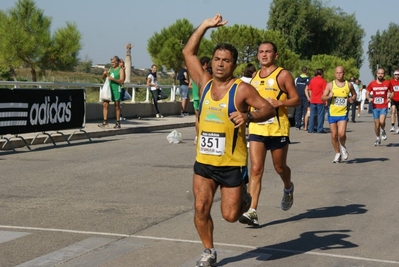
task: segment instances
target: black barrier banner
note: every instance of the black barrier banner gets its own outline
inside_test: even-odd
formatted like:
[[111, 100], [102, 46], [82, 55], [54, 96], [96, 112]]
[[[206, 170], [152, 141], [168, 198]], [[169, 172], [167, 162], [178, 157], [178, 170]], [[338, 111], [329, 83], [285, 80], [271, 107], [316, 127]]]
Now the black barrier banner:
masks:
[[68, 129], [82, 129], [85, 125], [85, 89], [20, 89], [0, 89], [0, 135], [11, 134], [17, 134], [35, 132], [41, 132], [54, 131]]

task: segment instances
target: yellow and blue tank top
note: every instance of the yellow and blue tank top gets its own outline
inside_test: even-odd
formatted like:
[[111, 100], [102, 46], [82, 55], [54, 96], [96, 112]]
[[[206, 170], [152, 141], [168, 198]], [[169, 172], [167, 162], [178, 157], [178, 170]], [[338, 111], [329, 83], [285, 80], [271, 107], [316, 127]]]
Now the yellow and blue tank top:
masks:
[[331, 90], [333, 94], [333, 96], [330, 101], [329, 110], [329, 115], [332, 116], [346, 116], [347, 114], [347, 104], [348, 98], [350, 91], [349, 86], [347, 81], [345, 81], [345, 84], [341, 87], [336, 84], [335, 79], [332, 83], [332, 88]]
[[221, 100], [217, 101], [212, 99], [212, 79], [207, 83], [201, 96], [199, 108], [199, 126], [197, 146], [197, 152], [196, 161], [205, 164], [216, 166], [243, 166], [247, 165], [247, 160], [248, 154], [246, 145], [245, 130], [245, 124], [238, 128], [235, 128], [235, 124], [229, 118], [230, 113], [238, 110], [235, 104], [236, 93], [239, 85], [242, 81], [237, 79]]
[[[286, 106], [281, 106], [276, 109], [276, 116], [266, 121], [262, 122], [251, 122], [249, 125], [249, 133], [252, 134], [264, 136], [289, 136], [290, 126]], [[286, 92], [282, 91], [279, 86], [277, 80], [278, 76], [284, 68], [278, 67], [271, 73], [266, 77], [260, 77], [260, 69], [256, 74], [251, 81], [251, 85], [255, 87], [260, 95], [265, 99], [269, 98], [279, 100], [286, 100], [288, 96]], [[255, 108], [251, 108], [251, 112], [253, 112]]]

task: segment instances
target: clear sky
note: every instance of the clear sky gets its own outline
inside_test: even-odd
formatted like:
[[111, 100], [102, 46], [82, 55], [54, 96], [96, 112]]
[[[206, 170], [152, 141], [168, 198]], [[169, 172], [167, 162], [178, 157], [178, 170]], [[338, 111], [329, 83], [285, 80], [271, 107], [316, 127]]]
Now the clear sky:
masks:
[[[37, 7], [43, 10], [46, 16], [52, 17], [52, 30], [66, 26], [67, 21], [76, 23], [82, 35], [83, 48], [80, 54], [80, 59], [91, 59], [94, 64], [108, 63], [113, 54], [124, 58], [126, 53], [125, 45], [132, 42], [132, 65], [136, 68], [149, 68], [152, 64], [151, 59], [147, 51], [147, 41], [156, 32], [175, 23], [177, 19], [187, 18], [196, 28], [205, 18], [212, 17], [217, 13], [223, 14], [224, 19], [229, 21], [227, 25], [240, 24], [245, 24], [261, 29], [265, 29], [269, 14], [269, 8], [271, 0], [177, 0], [154, 0], [150, 1], [136, 0], [120, 0], [116, 1], [94, 0], [35, 0]], [[366, 84], [374, 78], [370, 71], [366, 52], [371, 35], [388, 28], [390, 21], [399, 24], [399, 12], [397, 8], [396, 0], [331, 0], [324, 1], [325, 5], [339, 7], [349, 14], [355, 13], [358, 22], [366, 33], [363, 46], [364, 52], [364, 62], [360, 72], [360, 79]], [[0, 0], [0, 9], [5, 10], [15, 6], [16, 0]]]

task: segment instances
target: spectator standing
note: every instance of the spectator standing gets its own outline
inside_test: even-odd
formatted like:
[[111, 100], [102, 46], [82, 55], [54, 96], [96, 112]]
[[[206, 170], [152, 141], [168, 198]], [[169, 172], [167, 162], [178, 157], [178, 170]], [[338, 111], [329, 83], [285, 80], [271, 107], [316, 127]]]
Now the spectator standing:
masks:
[[366, 89], [366, 85], [362, 85], [362, 88], [360, 94], [361, 94], [361, 98], [360, 109], [361, 111], [365, 110], [365, 106], [366, 94], [367, 90]]
[[[110, 69], [104, 71], [102, 77], [108, 79], [110, 83], [111, 93], [111, 99], [114, 103], [115, 107], [116, 119], [116, 123], [114, 127], [116, 129], [121, 128], [120, 121], [120, 115], [121, 109], [120, 111], [121, 89], [120, 84], [124, 82], [125, 78], [125, 71], [119, 66], [120, 60], [118, 56], [111, 57], [111, 65], [112, 65]], [[103, 122], [97, 126], [102, 127], [100, 128], [108, 127], [108, 109], [110, 101], [103, 101]]]
[[[260, 44], [258, 48], [258, 53], [257, 57], [261, 65], [260, 71], [259, 69], [251, 80], [251, 85], [255, 87], [261, 96], [268, 101], [276, 110], [276, 116], [268, 120], [259, 123], [251, 122], [249, 125], [249, 138], [250, 144], [249, 148], [250, 154], [251, 168], [249, 184], [249, 192], [252, 198], [251, 206], [248, 211], [243, 214], [239, 220], [242, 223], [250, 225], [258, 225], [257, 207], [261, 190], [261, 182], [265, 166], [265, 162], [267, 150], [270, 150], [273, 164], [275, 170], [283, 182], [283, 197], [281, 201], [281, 209], [285, 211], [290, 209], [293, 204], [294, 185], [291, 181], [291, 171], [287, 164], [287, 157], [290, 140], [289, 141], [290, 125], [287, 112], [287, 106], [294, 107], [298, 105], [300, 101], [294, 82], [292, 75], [286, 70], [275, 65], [278, 55], [276, 44], [267, 41]], [[254, 107], [250, 111], [255, 112]]]
[[[378, 146], [381, 144], [381, 140], [387, 140], [387, 136], [385, 130], [385, 124], [388, 107], [388, 101], [390, 101], [389, 94], [392, 90], [391, 83], [384, 78], [385, 74], [385, 70], [382, 68], [377, 69], [377, 79], [371, 82], [367, 87], [367, 99], [372, 102], [373, 110], [374, 125], [374, 129], [376, 136], [376, 140], [373, 146]], [[369, 96], [372, 92], [372, 97]]]
[[[248, 121], [260, 122], [272, 118], [275, 114], [274, 108], [264, 99], [258, 93], [253, 87], [238, 79], [233, 75], [237, 62], [238, 52], [236, 48], [230, 44], [220, 44], [215, 47], [212, 60], [212, 76], [202, 67], [197, 56], [199, 45], [203, 36], [208, 29], [222, 26], [227, 23], [218, 13], [215, 17], [204, 20], [194, 31], [183, 50], [183, 55], [191, 77], [200, 89], [199, 141], [197, 145], [196, 161], [194, 165], [193, 187], [194, 197], [194, 221], [196, 229], [204, 247], [204, 251], [195, 266], [216, 266], [217, 256], [213, 240], [213, 233], [214, 227], [211, 215], [211, 210], [216, 191], [220, 186], [221, 198], [220, 202], [222, 217], [229, 222], [235, 222], [250, 205], [250, 197], [246, 191], [247, 169], [247, 152], [245, 136], [245, 128]], [[250, 106], [256, 108], [256, 112], [247, 113]]]
[[304, 66], [301, 70], [303, 72], [295, 79], [295, 83], [296, 89], [300, 98], [300, 105], [295, 108], [295, 129], [300, 130], [304, 121], [309, 105], [309, 101], [305, 93], [305, 89], [309, 84], [310, 78], [308, 75], [308, 68]]
[[245, 68], [243, 77], [241, 77], [241, 80], [245, 82], [250, 84], [251, 81], [256, 72], [256, 67], [252, 63], [248, 63]]
[[355, 99], [356, 105], [357, 117], [360, 117], [360, 113], [361, 109], [360, 111], [361, 97], [362, 97], [361, 92], [362, 88], [362, 84], [360, 79], [356, 79], [355, 83], [356, 83], [358, 89], [359, 90], [355, 91], [357, 95], [356, 100]]
[[177, 76], [177, 78], [179, 81], [179, 86], [181, 98], [181, 116], [188, 116], [189, 114], [187, 111], [187, 107], [189, 100], [189, 86], [188, 88], [189, 82], [189, 76], [185, 65], [184, 64], [182, 68], [180, 71]]
[[[121, 89], [121, 93], [120, 108], [120, 120], [126, 120], [126, 119], [122, 114], [122, 101], [124, 101], [124, 97], [126, 93], [124, 86], [124, 82], [123, 81], [120, 85]], [[123, 59], [120, 59], [119, 67], [124, 71], [126, 78], [126, 71], [125, 64]]]
[[[338, 163], [342, 160], [348, 160], [348, 153], [345, 145], [346, 141], [347, 115], [348, 117], [347, 108], [348, 108], [347, 101], [352, 102], [356, 101], [356, 93], [353, 87], [352, 83], [344, 80], [344, 76], [345, 72], [343, 66], [338, 66], [335, 70], [335, 80], [327, 84], [322, 96], [322, 100], [329, 102], [327, 117], [331, 133], [331, 139], [335, 154], [333, 161], [333, 163]], [[351, 92], [351, 97], [348, 96]]]
[[[354, 100], [356, 101], [348, 101], [348, 108], [347, 110], [349, 116], [349, 112], [351, 109], [351, 122], [356, 123], [356, 110], [360, 103], [360, 92], [359, 88], [360, 80], [357, 78], [351, 77], [350, 82], [352, 85], [356, 93], [357, 97], [358, 98]], [[349, 96], [350, 98], [352, 95], [352, 93], [350, 93]]]
[[315, 77], [310, 80], [308, 87], [305, 91], [306, 95], [309, 100], [310, 104], [310, 113], [308, 129], [308, 133], [312, 133], [314, 130], [315, 122], [315, 118], [317, 115], [317, 128], [316, 133], [327, 133], [323, 128], [325, 112], [325, 103], [321, 99], [321, 97], [327, 84], [326, 80], [323, 77], [324, 73], [323, 69], [320, 68], [315, 70]]
[[391, 117], [391, 127], [390, 132], [394, 132], [395, 130], [395, 118], [396, 116], [396, 120], [398, 128], [397, 127], [396, 133], [398, 133], [399, 135], [399, 69], [398, 69], [394, 71], [394, 78], [392, 78], [390, 82], [392, 87], [393, 95], [391, 101], [391, 108], [392, 112]]
[[151, 67], [151, 70], [147, 77], [147, 86], [149, 86], [151, 91], [153, 102], [156, 114], [156, 118], [163, 118], [163, 116], [160, 112], [158, 106], [158, 90], [159, 88], [157, 76], [157, 67], [154, 63]]

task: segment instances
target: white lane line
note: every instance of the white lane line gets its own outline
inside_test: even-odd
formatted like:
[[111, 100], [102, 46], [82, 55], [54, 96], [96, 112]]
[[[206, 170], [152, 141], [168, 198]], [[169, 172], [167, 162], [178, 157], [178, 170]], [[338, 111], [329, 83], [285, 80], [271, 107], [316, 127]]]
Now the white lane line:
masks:
[[[133, 235], [119, 234], [115, 233], [97, 232], [84, 231], [48, 228], [28, 227], [0, 225], [0, 228], [14, 229], [27, 230], [46, 231], [61, 232], [73, 233], [95, 235], [114, 236], [119, 237], [130, 237], [135, 238], [155, 240], [175, 242], [194, 243], [201, 243], [200, 241], [192, 240], [179, 239], [158, 237], [147, 236]], [[236, 244], [226, 243], [215, 243], [215, 245], [231, 247], [251, 249], [261, 249], [266, 251], [270, 251], [283, 252], [295, 254], [306, 254], [320, 256], [339, 258], [358, 260], [373, 262], [395, 264], [399, 265], [399, 261], [384, 260], [361, 257], [340, 255], [336, 254], [332, 254], [317, 252], [307, 251], [289, 250], [270, 248], [266, 248]]]
[[[216, 241], [215, 245], [223, 246], [240, 248], [253, 249], [268, 251], [284, 252], [294, 254], [304, 254], [320, 256], [324, 256], [336, 258], [340, 258], [356, 260], [360, 260], [373, 262], [386, 263], [395, 264], [399, 264], [399, 261], [395, 261], [375, 259], [369, 258], [350, 256], [324, 253], [307, 251], [289, 250], [271, 248], [265, 247], [267, 248], [251, 246], [237, 244], [225, 243], [217, 243]], [[130, 237], [145, 239], [176, 242], [193, 243], [201, 243], [201, 241], [188, 240], [157, 237], [145, 236], [130, 235]]]
[[[217, 249], [217, 254], [220, 261], [218, 261], [217, 266], [241, 267], [244, 266], [249, 267], [253, 267], [258, 266], [269, 259], [273, 254], [260, 253], [257, 251], [256, 253], [246, 252], [242, 253], [241, 251], [236, 251], [221, 249]], [[179, 266], [180, 267], [190, 267], [195, 266], [198, 259], [198, 255], [197, 257], [191, 259]]]
[[0, 228], [16, 229], [25, 230], [45, 231], [59, 232], [74, 233], [82, 234], [95, 235], [113, 236], [118, 237], [130, 237], [130, 235], [113, 233], [98, 232], [84, 231], [72, 230], [62, 229], [48, 228], [28, 227], [14, 226], [0, 225]]

